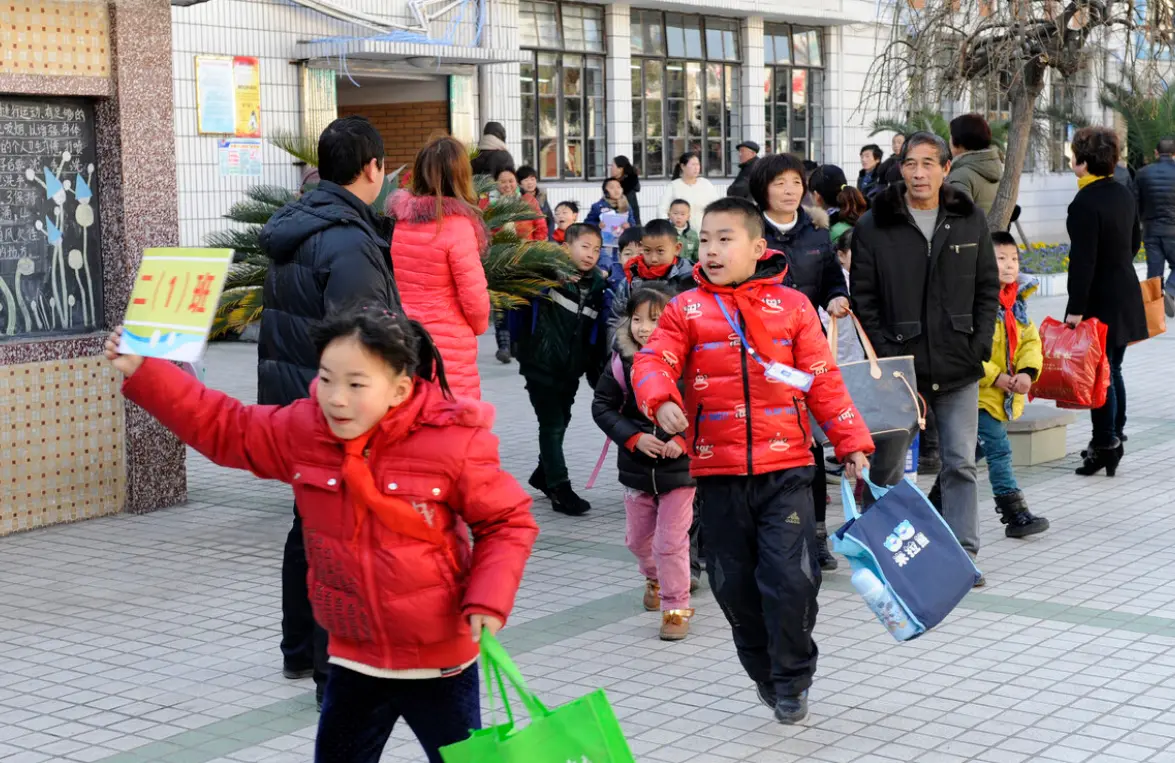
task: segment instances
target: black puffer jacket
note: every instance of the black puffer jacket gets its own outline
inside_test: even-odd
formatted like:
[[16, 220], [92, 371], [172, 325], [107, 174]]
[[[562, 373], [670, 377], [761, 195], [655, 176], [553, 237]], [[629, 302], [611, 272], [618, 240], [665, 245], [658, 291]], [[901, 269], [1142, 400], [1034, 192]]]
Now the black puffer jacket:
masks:
[[909, 215], [904, 197], [905, 183], [897, 183], [876, 198], [872, 209], [854, 226], [850, 288], [855, 311], [879, 356], [914, 355], [918, 386], [926, 393], [944, 392], [963, 387], [983, 377], [983, 362], [990, 357], [1000, 285], [997, 266], [986, 218], [968, 197], [945, 184], [942, 188], [936, 230], [929, 243]]
[[1135, 177], [1135, 190], [1139, 218], [1143, 226], [1144, 236], [1148, 238], [1175, 234], [1175, 159], [1168, 156], [1162, 157], [1138, 171]]
[[[638, 349], [633, 339], [626, 319], [618, 328], [616, 343], [625, 385], [624, 390], [612, 372], [613, 361], [609, 362], [596, 385], [592, 408], [593, 419], [607, 437], [618, 445], [617, 463], [619, 471], [619, 481], [623, 486], [655, 495], [696, 484], [690, 475], [689, 456], [684, 454], [676, 459], [655, 459], [625, 446], [633, 437], [640, 434], [651, 434], [665, 442], [673, 438], [640, 413], [632, 389], [631, 380], [633, 356]], [[679, 380], [678, 384], [684, 396], [683, 382]]]
[[794, 227], [782, 234], [766, 217], [763, 221], [764, 234], [769, 249], [783, 252], [787, 258], [788, 272], [784, 284], [800, 291], [817, 307], [826, 308], [829, 302], [837, 297], [849, 297], [830, 236], [827, 214], [821, 212], [818, 219], [803, 206], [797, 210], [798, 218]]
[[750, 185], [750, 178], [754, 168], [760, 158], [756, 157], [749, 161], [739, 165], [739, 171], [735, 179], [727, 189], [727, 196], [735, 196], [744, 198], [753, 201]]
[[263, 290], [263, 307], [258, 352], [258, 403], [284, 406], [306, 395], [319, 364], [309, 333], [310, 326], [325, 317], [328, 309], [364, 299], [398, 309], [401, 301], [393, 279], [388, 244], [380, 230], [380, 222], [360, 199], [335, 183], [323, 180], [316, 189], [278, 211], [267, 223], [260, 237], [261, 247], [271, 259]]

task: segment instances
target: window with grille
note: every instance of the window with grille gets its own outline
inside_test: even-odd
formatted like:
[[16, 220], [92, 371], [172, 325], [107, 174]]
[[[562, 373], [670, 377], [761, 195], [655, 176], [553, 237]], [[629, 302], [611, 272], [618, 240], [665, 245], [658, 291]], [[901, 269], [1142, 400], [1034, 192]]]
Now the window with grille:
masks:
[[735, 145], [741, 141], [741, 121], [739, 22], [735, 20], [634, 9], [631, 14], [633, 141], [633, 163], [643, 177], [669, 177], [679, 157], [689, 150], [701, 156], [703, 174], [712, 178], [733, 175], [737, 168]]
[[781, 24], [766, 24], [764, 31], [764, 59], [766, 67], [765, 96], [766, 122], [766, 152], [771, 153], [791, 153], [818, 163], [823, 161], [824, 98], [823, 37], [821, 29]]
[[522, 143], [521, 163], [535, 167], [541, 179], [601, 179], [606, 173], [605, 71], [604, 56], [605, 51], [603, 7], [536, 0], [520, 0], [520, 40], [529, 59], [521, 64]]

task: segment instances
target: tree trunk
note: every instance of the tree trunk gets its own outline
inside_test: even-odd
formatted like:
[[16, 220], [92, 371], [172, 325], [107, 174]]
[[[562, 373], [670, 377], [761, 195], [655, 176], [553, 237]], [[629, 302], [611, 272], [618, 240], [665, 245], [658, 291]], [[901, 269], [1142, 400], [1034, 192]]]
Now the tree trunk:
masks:
[[1010, 123], [1007, 138], [1004, 169], [993, 205], [988, 217], [989, 229], [993, 231], [1006, 231], [1009, 227], [1011, 216], [1017, 201], [1021, 176], [1025, 165], [1034, 119], [1034, 106], [1043, 89], [1043, 71], [1031, 71], [1039, 67], [1029, 63], [1024, 72], [1025, 83], [1014, 86], [1009, 94], [1010, 100]]

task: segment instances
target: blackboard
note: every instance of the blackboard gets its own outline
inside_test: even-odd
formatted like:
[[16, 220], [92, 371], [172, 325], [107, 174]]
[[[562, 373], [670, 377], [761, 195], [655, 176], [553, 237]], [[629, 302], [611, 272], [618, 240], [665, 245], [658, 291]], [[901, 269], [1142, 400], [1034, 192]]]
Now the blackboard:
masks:
[[94, 112], [91, 103], [81, 99], [0, 97], [0, 339], [93, 331], [103, 324], [102, 276], [98, 213], [99, 209]]

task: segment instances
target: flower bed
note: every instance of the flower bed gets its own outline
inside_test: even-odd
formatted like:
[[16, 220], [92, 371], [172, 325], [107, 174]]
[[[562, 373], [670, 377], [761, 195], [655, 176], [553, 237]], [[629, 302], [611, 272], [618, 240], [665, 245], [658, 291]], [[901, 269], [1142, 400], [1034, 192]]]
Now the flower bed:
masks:
[[[1027, 248], [1020, 246], [1020, 268], [1022, 272], [1038, 275], [1046, 275], [1068, 272], [1070, 245], [1066, 243], [1050, 243], [1034, 242]], [[1145, 262], [1145, 249], [1141, 247], [1134, 261], [1139, 262]]]

